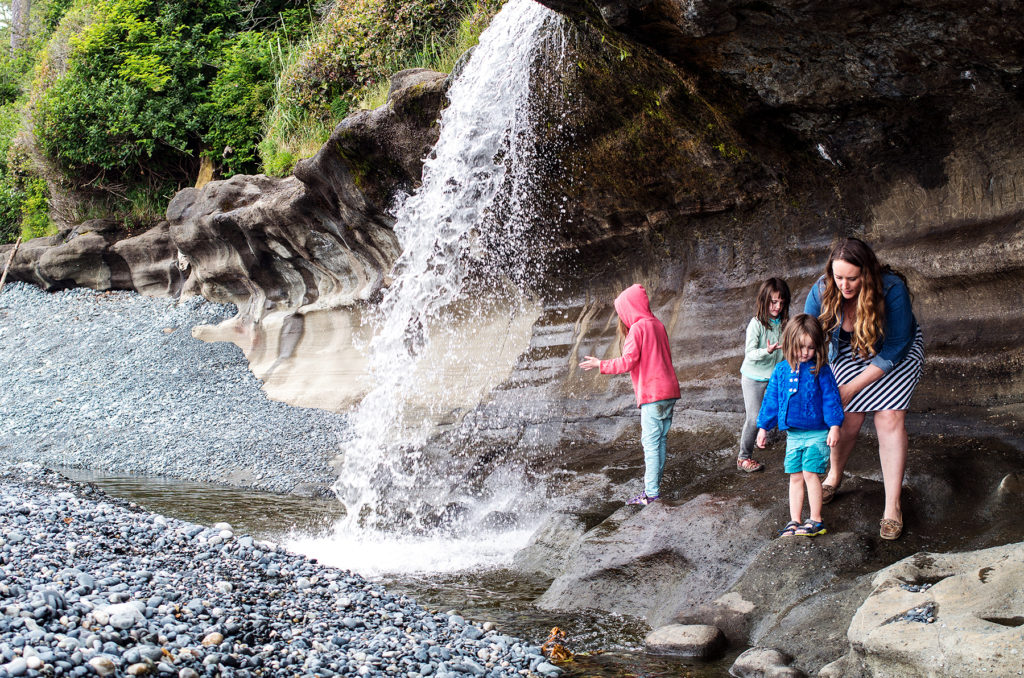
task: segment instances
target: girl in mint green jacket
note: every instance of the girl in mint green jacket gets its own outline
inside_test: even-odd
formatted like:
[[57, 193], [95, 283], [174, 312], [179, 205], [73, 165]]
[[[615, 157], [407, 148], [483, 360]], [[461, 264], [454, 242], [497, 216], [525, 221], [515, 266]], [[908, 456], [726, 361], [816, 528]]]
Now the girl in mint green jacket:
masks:
[[776, 365], [784, 359], [780, 346], [782, 332], [789, 316], [790, 292], [788, 285], [783, 279], [773, 277], [763, 283], [758, 291], [755, 316], [750, 320], [746, 331], [745, 354], [741, 369], [741, 382], [746, 416], [740, 437], [740, 447], [736, 469], [746, 472], [763, 470], [763, 464], [753, 459], [752, 454], [757, 432], [757, 418], [769, 379]]

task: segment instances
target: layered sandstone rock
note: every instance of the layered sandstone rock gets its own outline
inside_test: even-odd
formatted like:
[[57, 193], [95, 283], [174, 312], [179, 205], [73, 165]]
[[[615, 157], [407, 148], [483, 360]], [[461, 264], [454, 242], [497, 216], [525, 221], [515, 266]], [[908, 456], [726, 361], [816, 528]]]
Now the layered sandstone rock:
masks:
[[975, 552], [943, 554], [919, 553], [877, 573], [872, 580], [874, 589], [854, 616], [848, 632], [851, 651], [841, 659], [823, 668], [820, 675], [824, 678], [869, 678], [877, 676], [935, 677], [942, 676], [991, 675], [1009, 676], [1020, 673], [1024, 648], [1024, 595], [1019, 584], [1024, 578], [1024, 542]]

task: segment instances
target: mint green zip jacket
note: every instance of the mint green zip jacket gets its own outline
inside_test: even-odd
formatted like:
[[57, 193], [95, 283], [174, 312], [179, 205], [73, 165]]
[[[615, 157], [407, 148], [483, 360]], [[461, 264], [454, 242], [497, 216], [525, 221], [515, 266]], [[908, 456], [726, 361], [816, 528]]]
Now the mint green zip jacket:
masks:
[[769, 343], [779, 343], [782, 331], [781, 321], [773, 319], [770, 328], [766, 328], [755, 316], [749, 323], [746, 331], [745, 356], [740, 370], [742, 375], [756, 381], [768, 381], [776, 365], [783, 360], [783, 353], [780, 347], [769, 354], [766, 348]]

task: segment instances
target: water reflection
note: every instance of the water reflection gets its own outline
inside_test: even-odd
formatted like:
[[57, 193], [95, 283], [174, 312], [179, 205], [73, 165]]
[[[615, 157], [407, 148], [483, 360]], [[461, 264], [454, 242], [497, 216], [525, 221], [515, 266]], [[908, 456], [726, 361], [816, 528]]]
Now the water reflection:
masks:
[[345, 513], [338, 501], [269, 493], [185, 480], [152, 477], [103, 475], [86, 470], [58, 468], [59, 472], [74, 480], [94, 483], [109, 495], [133, 501], [150, 511], [204, 525], [212, 525], [218, 522], [229, 522], [236, 534], [247, 534], [259, 539], [282, 543], [295, 534], [323, 536], [331, 532], [332, 527]]

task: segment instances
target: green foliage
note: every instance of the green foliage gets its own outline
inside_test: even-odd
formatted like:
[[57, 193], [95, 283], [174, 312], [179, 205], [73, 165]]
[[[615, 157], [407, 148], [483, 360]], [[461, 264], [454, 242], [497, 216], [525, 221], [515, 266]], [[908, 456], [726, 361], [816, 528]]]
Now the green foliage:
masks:
[[337, 3], [302, 53], [292, 57], [279, 82], [274, 109], [268, 119], [265, 143], [260, 146], [265, 172], [284, 169], [283, 155], [295, 158], [306, 155], [302, 149], [313, 146], [313, 139], [326, 138], [321, 130], [331, 130], [354, 106], [373, 107], [384, 102], [390, 76], [397, 71], [413, 67], [424, 67], [448, 73], [461, 53], [475, 44], [480, 33], [502, 4], [502, 0], [352, 0]]
[[192, 156], [207, 125], [198, 111], [205, 86], [214, 74], [208, 64], [215, 61], [225, 32], [236, 10], [228, 0], [203, 0], [185, 3], [166, 3], [155, 0], [107, 0], [99, 6], [99, 17], [71, 40], [72, 50], [65, 73], [40, 95], [35, 112], [36, 137], [41, 149], [71, 174], [106, 170], [118, 174], [172, 171]]
[[11, 152], [12, 141], [18, 130], [20, 121], [19, 106], [12, 102], [0, 105], [0, 243], [13, 242], [21, 232], [22, 210], [25, 194], [16, 170], [8, 159]]
[[23, 199], [23, 194], [14, 183], [10, 181], [8, 176], [2, 175], [0, 179], [0, 244], [14, 242], [20, 233], [21, 215], [21, 206]]
[[47, 187], [45, 180], [37, 177], [27, 177], [23, 179], [24, 193], [24, 198], [21, 204], [21, 236], [23, 240], [56, 234], [57, 230], [49, 216], [49, 211]]
[[32, 7], [32, 12], [38, 12], [44, 29], [44, 34], [49, 34], [55, 29], [72, 5], [74, 0], [45, 0], [41, 2], [36, 1]]
[[[97, 17], [70, 40], [71, 53], [65, 70], [43, 89], [36, 103], [34, 120], [39, 147], [71, 176], [100, 172], [121, 177], [148, 174], [192, 179], [201, 151], [217, 159], [227, 146], [235, 151], [223, 161], [226, 174], [255, 169], [256, 146], [273, 92], [272, 85], [281, 66], [280, 49], [281, 35], [303, 31], [313, 17], [307, 10], [296, 10], [291, 2], [257, 2], [246, 7], [233, 0], [192, 0], [188, 2], [167, 2], [159, 0], [103, 0], [96, 6]], [[259, 24], [269, 30], [241, 30]]]
[[274, 95], [273, 85], [280, 62], [274, 35], [255, 32], [245, 32], [230, 41], [222, 53], [222, 64], [210, 87], [209, 101], [200, 106], [200, 112], [211, 124], [202, 138], [213, 158], [223, 158], [223, 173], [227, 175], [245, 171], [253, 171], [258, 168], [257, 147], [262, 134], [262, 125]]

